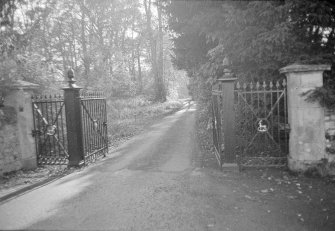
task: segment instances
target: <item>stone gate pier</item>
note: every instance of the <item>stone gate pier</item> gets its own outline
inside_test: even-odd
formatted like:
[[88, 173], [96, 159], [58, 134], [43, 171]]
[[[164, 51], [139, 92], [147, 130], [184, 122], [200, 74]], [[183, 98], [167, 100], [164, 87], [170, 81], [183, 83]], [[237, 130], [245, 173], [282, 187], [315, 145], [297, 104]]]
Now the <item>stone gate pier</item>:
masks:
[[18, 170], [22, 168], [27, 169], [31, 169], [36, 168], [37, 164], [34, 138], [32, 136], [33, 122], [31, 98], [33, 91], [40, 87], [39, 85], [20, 80], [13, 83], [0, 87], [6, 88], [7, 94], [5, 98], [3, 107], [0, 107], [0, 175], [7, 172]]
[[293, 64], [280, 69], [280, 73], [284, 73], [287, 78], [288, 121], [291, 129], [289, 140], [289, 155], [288, 162], [289, 168], [293, 171], [305, 171], [309, 168], [314, 166], [328, 158], [325, 148], [325, 109], [317, 102], [307, 102], [306, 99], [302, 94], [317, 87], [323, 87], [323, 72], [326, 70], [330, 70], [331, 66], [329, 65], [307, 65]]

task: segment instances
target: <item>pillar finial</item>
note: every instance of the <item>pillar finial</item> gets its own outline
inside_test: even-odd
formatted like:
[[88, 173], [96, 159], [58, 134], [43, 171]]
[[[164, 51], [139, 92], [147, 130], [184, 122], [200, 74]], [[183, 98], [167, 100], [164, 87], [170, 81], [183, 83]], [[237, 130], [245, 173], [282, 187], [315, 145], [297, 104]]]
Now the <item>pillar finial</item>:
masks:
[[67, 76], [69, 80], [68, 79], [69, 87], [72, 88], [77, 87], [75, 83], [76, 81], [74, 78], [74, 70], [71, 68], [70, 68], [67, 73]]

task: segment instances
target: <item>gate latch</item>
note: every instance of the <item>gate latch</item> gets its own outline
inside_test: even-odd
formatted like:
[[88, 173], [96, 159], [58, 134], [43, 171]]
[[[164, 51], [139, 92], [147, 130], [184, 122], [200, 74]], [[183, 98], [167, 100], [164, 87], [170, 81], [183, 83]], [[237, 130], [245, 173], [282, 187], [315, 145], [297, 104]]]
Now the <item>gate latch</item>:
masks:
[[286, 130], [287, 130], [289, 134], [291, 130], [291, 128], [290, 124], [287, 124]]
[[32, 130], [32, 133], [31, 133], [33, 137], [35, 137], [41, 135], [42, 133], [40, 130], [36, 129]]

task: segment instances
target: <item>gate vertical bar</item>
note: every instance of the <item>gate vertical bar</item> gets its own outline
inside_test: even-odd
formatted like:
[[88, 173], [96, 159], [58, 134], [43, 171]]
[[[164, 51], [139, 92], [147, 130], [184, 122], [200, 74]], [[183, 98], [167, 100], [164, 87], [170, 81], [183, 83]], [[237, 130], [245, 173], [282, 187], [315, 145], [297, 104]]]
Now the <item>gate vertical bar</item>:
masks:
[[[108, 152], [109, 151], [108, 146], [109, 146], [108, 143], [108, 137], [107, 128], [108, 130], [107, 123], [107, 102], [105, 99], [104, 104], [104, 127], [103, 125], [104, 131], [104, 136], [106, 137], [105, 142], [105, 146], [106, 144], [107, 149], [105, 153], [105, 157]], [[105, 97], [104, 94], [103, 96]]]
[[218, 94], [219, 95], [215, 95], [215, 107], [216, 123], [216, 136], [217, 140], [216, 142], [218, 155], [219, 161], [220, 166], [222, 166], [222, 159], [223, 161], [222, 152], [222, 140], [223, 134], [221, 134], [222, 130], [221, 118], [222, 118], [221, 114], [220, 113], [219, 103], [220, 95]]
[[67, 138], [68, 140], [69, 165], [70, 166], [79, 166], [84, 163], [83, 138], [83, 134], [82, 130], [83, 130], [82, 122], [80, 96], [80, 92], [81, 88], [75, 85], [74, 74], [73, 70], [71, 68], [68, 72], [69, 83], [68, 87], [63, 89], [64, 91], [64, 99], [66, 115]]

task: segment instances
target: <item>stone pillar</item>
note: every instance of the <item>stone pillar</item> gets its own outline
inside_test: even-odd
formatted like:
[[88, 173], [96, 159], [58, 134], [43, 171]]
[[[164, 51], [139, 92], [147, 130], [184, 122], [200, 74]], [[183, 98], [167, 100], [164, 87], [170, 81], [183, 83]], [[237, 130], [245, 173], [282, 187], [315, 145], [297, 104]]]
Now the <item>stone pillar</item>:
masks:
[[9, 92], [5, 99], [5, 105], [11, 106], [15, 108], [16, 113], [17, 117], [17, 136], [19, 143], [19, 150], [21, 154], [21, 160], [22, 168], [27, 169], [32, 169], [37, 167], [37, 158], [35, 146], [35, 141], [32, 135], [32, 130], [34, 129], [33, 118], [32, 103], [31, 98], [34, 90], [40, 87], [39, 85], [20, 80], [8, 86]]
[[223, 120], [222, 121], [224, 148], [224, 152], [222, 168], [228, 168], [237, 169], [236, 157], [235, 148], [236, 144], [235, 135], [235, 121], [234, 98], [234, 90], [235, 82], [237, 78], [232, 74], [231, 70], [227, 68], [229, 64], [228, 58], [224, 58], [223, 65], [225, 67], [223, 71], [223, 75], [219, 78], [217, 80], [221, 85], [220, 89], [223, 95], [222, 102], [223, 106], [222, 115]]
[[235, 122], [234, 99], [234, 86], [236, 79], [237, 78], [231, 78], [223, 79], [223, 78], [218, 80], [222, 84], [223, 102], [223, 109], [222, 114], [223, 122], [222, 127], [223, 125], [224, 147], [224, 158], [223, 156], [224, 163], [236, 163], [235, 148], [236, 143], [235, 140]]
[[290, 170], [295, 171], [304, 171], [320, 162], [320, 160], [326, 157], [325, 148], [325, 136], [324, 113], [324, 108], [317, 102], [313, 103], [305, 101], [306, 96], [302, 96], [302, 94], [317, 87], [323, 86], [323, 71], [330, 70], [330, 65], [307, 65], [293, 64], [280, 69], [280, 73], [286, 74], [287, 78], [287, 85], [288, 119], [291, 129], [289, 138], [289, 157], [288, 162]]
[[75, 167], [80, 166], [84, 164], [84, 152], [83, 129], [81, 113], [81, 107], [80, 90], [83, 89], [79, 87], [75, 84], [74, 75], [74, 71], [71, 69], [67, 72], [69, 80], [69, 86], [63, 89], [64, 91], [64, 98], [66, 117], [67, 136], [68, 144], [69, 162], [69, 166], [73, 166]]

